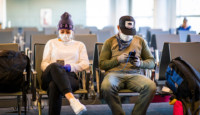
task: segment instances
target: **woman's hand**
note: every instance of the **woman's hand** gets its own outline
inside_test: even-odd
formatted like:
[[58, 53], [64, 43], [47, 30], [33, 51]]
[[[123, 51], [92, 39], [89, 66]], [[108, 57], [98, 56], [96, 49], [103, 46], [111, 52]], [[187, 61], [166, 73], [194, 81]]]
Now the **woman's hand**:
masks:
[[71, 65], [69, 64], [67, 64], [63, 66], [66, 71], [67, 72], [71, 72]]

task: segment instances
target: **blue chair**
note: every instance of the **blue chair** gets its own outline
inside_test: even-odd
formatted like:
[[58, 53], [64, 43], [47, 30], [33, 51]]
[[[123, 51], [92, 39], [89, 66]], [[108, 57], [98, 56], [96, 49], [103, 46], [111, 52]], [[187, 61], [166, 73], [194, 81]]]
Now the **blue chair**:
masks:
[[0, 30], [0, 43], [13, 43], [14, 39], [14, 34], [12, 30]]
[[192, 34], [196, 34], [196, 31], [186, 31], [180, 30], [179, 32], [178, 30], [179, 39], [180, 37], [180, 42], [186, 42], [187, 40], [187, 35]]
[[187, 42], [200, 42], [200, 35], [194, 34], [189, 34], [187, 37]]

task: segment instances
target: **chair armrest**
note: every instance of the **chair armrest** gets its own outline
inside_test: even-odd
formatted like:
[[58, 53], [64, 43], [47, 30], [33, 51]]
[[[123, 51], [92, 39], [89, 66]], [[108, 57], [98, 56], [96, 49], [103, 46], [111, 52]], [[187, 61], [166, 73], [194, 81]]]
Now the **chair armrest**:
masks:
[[36, 99], [36, 91], [37, 83], [36, 85], [37, 79], [37, 72], [33, 69], [31, 69], [31, 87], [32, 97], [32, 101], [35, 101]]

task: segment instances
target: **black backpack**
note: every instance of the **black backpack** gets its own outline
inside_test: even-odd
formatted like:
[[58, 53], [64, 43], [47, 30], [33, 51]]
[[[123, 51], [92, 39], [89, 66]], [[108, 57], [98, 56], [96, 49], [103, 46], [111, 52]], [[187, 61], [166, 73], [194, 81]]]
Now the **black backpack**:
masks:
[[[13, 92], [20, 91], [24, 89], [27, 89], [29, 84], [30, 66], [30, 62], [28, 57], [20, 52], [13, 51], [9, 50], [0, 50], [0, 92]], [[23, 73], [25, 69], [27, 73], [27, 78], [26, 82], [23, 82]]]
[[177, 99], [181, 101], [183, 105], [184, 113], [186, 115], [198, 115], [198, 114], [200, 110], [200, 73], [195, 69], [187, 62], [180, 57], [176, 57], [178, 58], [173, 59], [168, 66], [166, 72], [166, 84], [173, 92], [173, 93]]

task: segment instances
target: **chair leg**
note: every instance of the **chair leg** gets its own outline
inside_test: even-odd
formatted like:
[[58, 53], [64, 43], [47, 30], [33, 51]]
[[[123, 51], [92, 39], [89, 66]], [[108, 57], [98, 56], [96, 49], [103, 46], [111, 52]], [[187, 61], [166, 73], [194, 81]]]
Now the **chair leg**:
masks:
[[38, 103], [38, 109], [39, 115], [42, 115], [42, 112], [41, 101], [42, 96], [40, 95], [39, 94]]
[[86, 93], [84, 99], [87, 100], [88, 98], [89, 90], [90, 78], [90, 73], [88, 74], [89, 73], [85, 73], [85, 77], [84, 77], [86, 81], [85, 80], [86, 84], [86, 90], [88, 91], [87, 95]]
[[25, 99], [23, 99], [24, 103], [24, 111], [25, 115], [26, 115], [27, 110], [26, 106], [27, 108], [27, 96], [25, 94]]
[[94, 79], [92, 74], [88, 75], [90, 76], [88, 82], [89, 80], [88, 88], [89, 86], [88, 90], [89, 92], [88, 93], [92, 99], [95, 99], [96, 97], [96, 93], [94, 87]]
[[98, 71], [94, 71], [96, 72], [96, 81], [97, 91], [98, 95], [100, 92], [100, 88], [99, 79], [99, 75]]
[[17, 100], [18, 108], [18, 115], [21, 115], [21, 103], [20, 96], [17, 96]]

